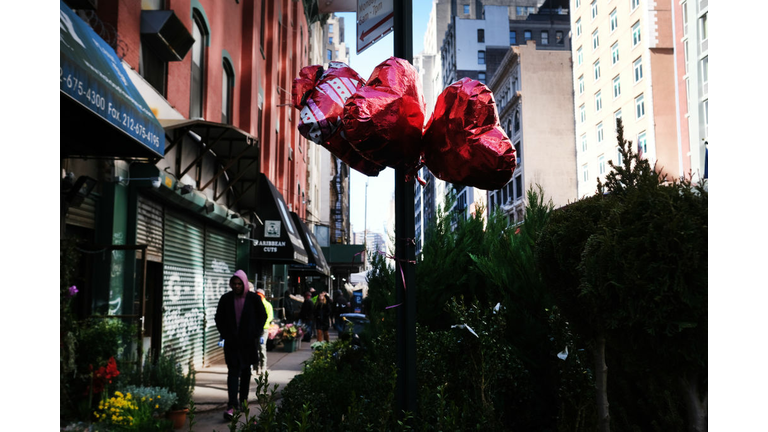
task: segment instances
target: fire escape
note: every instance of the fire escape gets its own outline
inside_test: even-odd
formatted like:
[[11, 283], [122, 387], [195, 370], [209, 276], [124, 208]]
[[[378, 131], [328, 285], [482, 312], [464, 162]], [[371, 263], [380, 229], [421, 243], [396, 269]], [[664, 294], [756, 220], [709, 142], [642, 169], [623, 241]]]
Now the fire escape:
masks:
[[346, 166], [340, 159], [333, 157], [334, 163], [334, 171], [331, 183], [331, 230], [330, 235], [332, 244], [349, 244], [348, 213], [347, 191], [348, 174], [348, 170]]

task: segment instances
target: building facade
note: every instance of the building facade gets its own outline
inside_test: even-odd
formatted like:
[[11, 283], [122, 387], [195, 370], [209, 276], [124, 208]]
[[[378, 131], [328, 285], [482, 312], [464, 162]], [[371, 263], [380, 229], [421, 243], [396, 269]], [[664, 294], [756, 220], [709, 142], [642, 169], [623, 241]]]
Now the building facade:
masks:
[[541, 185], [545, 201], [551, 200], [557, 208], [576, 200], [576, 155], [573, 147], [574, 135], [570, 52], [562, 49], [548, 50], [539, 48], [534, 40], [524, 45], [510, 47], [488, 85], [495, 95], [500, 122], [516, 149], [517, 165], [512, 179], [503, 189], [487, 192], [489, 211], [502, 210], [510, 225], [521, 222], [524, 218], [527, 190]]
[[683, 158], [677, 119], [675, 63], [672, 11], [671, 3], [639, 0], [614, 2], [603, 0], [572, 0], [571, 5], [571, 24], [573, 28], [573, 59], [574, 107], [576, 118], [576, 139], [578, 174], [578, 197], [594, 194], [598, 177], [603, 180], [609, 169], [608, 161], [619, 162], [615, 132], [616, 119], [620, 117], [624, 126], [624, 137], [633, 142], [637, 150], [660, 171], [676, 179], [682, 174], [681, 162]]
[[[274, 300], [290, 288], [290, 266], [309, 266], [319, 258], [305, 242], [308, 229], [296, 223], [307, 219], [309, 184], [309, 142], [297, 133], [298, 113], [291, 107], [290, 82], [309, 61], [310, 30], [322, 17], [306, 11], [304, 3], [288, 0], [245, 0], [234, 2], [207, 0], [108, 0], [96, 2], [78, 2], [61, 0], [62, 126], [61, 135], [62, 204], [62, 238], [73, 238], [84, 252], [80, 274], [85, 301], [80, 310], [82, 314], [120, 315], [144, 324], [143, 351], [176, 351], [182, 359], [191, 359], [197, 368], [221, 359], [212, 317], [218, 297], [228, 290], [228, 279], [236, 269], [244, 269], [250, 279], [262, 281]], [[149, 151], [134, 146], [156, 121], [161, 129]], [[85, 38], [77, 28], [81, 24], [97, 34], [88, 40], [100, 39], [101, 48], [77, 51]], [[128, 94], [125, 105], [146, 106], [146, 117], [116, 111], [116, 101]], [[68, 74], [73, 64], [89, 65], [99, 73]], [[112, 85], [101, 86], [97, 80], [115, 73]], [[109, 124], [111, 118], [122, 116], [120, 124]], [[88, 100], [78, 100], [78, 92], [91, 96]], [[98, 111], [103, 100], [106, 110]]]
[[681, 1], [671, 0], [671, 6], [674, 19], [673, 34], [675, 47], [676, 111], [681, 159], [681, 172], [686, 175], [690, 174], [695, 183], [707, 177], [708, 117], [708, 1], [689, 0]]

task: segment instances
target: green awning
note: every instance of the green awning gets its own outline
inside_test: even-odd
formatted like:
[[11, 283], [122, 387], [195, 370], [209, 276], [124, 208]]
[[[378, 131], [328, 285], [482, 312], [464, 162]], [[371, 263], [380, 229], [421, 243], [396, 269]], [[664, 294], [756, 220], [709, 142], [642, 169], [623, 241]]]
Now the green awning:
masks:
[[60, 131], [62, 156], [164, 157], [166, 133], [136, 88], [128, 77], [121, 61], [113, 49], [61, 0], [60, 1]]

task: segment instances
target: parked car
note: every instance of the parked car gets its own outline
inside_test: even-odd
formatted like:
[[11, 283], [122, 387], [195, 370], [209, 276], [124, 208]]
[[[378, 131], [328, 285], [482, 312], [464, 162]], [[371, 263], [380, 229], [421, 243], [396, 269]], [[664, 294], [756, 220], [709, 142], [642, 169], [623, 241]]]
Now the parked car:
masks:
[[346, 321], [350, 322], [354, 325], [353, 330], [354, 334], [360, 334], [364, 329], [366, 325], [370, 322], [366, 315], [358, 313], [347, 313], [338, 315]]

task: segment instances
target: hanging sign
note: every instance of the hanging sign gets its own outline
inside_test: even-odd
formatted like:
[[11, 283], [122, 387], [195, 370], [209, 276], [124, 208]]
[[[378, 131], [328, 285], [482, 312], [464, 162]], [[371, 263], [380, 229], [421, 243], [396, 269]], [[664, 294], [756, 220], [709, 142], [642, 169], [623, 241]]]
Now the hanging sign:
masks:
[[356, 42], [357, 54], [359, 54], [392, 31], [394, 23], [394, 7], [393, 0], [357, 0], [357, 21], [356, 25], [357, 33]]

